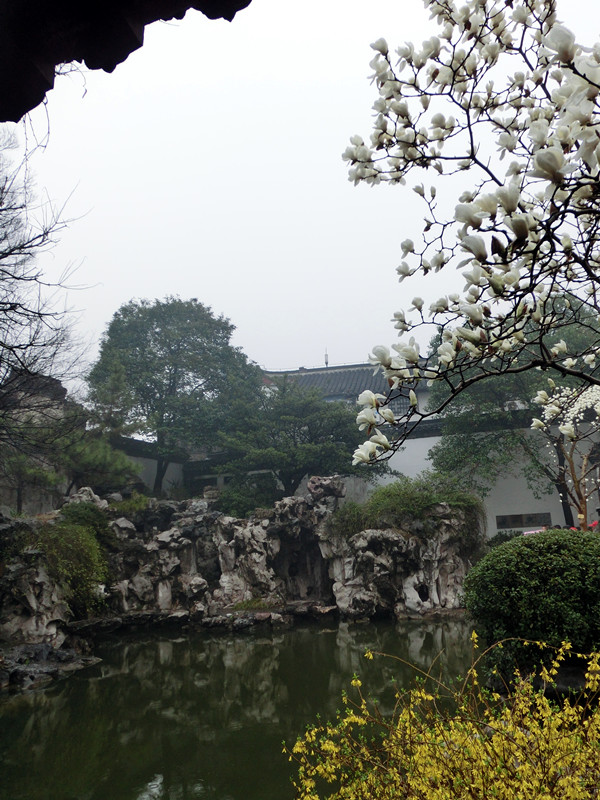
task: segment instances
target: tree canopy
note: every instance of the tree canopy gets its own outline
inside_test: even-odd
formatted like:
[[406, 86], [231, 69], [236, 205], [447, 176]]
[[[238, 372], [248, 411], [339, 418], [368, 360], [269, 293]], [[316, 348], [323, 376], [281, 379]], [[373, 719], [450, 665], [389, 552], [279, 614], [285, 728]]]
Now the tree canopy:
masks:
[[[356, 414], [355, 409], [342, 402], [327, 402], [317, 389], [302, 389], [293, 379], [283, 378], [271, 383], [262, 392], [256, 403], [248, 406], [220, 436], [220, 444], [226, 455], [219, 468], [221, 472], [233, 476], [238, 487], [235, 500], [239, 500], [240, 485], [253, 484], [254, 495], [266, 502], [276, 499], [277, 483], [285, 496], [293, 495], [304, 477], [314, 475], [347, 474], [354, 471], [350, 465], [350, 455], [359, 438], [354, 422]], [[247, 501], [252, 505], [252, 486]]]
[[[367, 429], [370, 439], [355, 452], [355, 460], [366, 462], [397, 450], [417, 422], [442, 410], [455, 397], [480, 380], [542, 368], [557, 381], [573, 377], [581, 388], [600, 384], [600, 337], [594, 321], [600, 312], [598, 300], [600, 254], [597, 244], [600, 216], [598, 120], [600, 85], [600, 45], [585, 49], [557, 18], [555, 0], [524, 0], [469, 0], [459, 7], [451, 0], [424, 0], [439, 29], [419, 48], [408, 42], [392, 53], [384, 38], [372, 43], [374, 80], [378, 90], [375, 125], [369, 143], [355, 135], [344, 155], [354, 182], [403, 184], [410, 181], [424, 208], [423, 234], [415, 241], [407, 237], [400, 246], [404, 260], [397, 269], [400, 281], [451, 269], [460, 270], [462, 290], [444, 295], [427, 308], [422, 298], [414, 296], [410, 308], [395, 313], [395, 326], [401, 335], [412, 334], [391, 347], [375, 346], [370, 359], [383, 370], [391, 385], [411, 399], [407, 413], [395, 418], [384, 397], [364, 395], [362, 402], [373, 418]], [[437, 408], [419, 408], [413, 388], [421, 380], [445, 383], [448, 392]], [[435, 358], [421, 359], [416, 335], [433, 328], [442, 332]], [[584, 332], [576, 347], [570, 347], [565, 332], [574, 325]], [[395, 429], [391, 437], [376, 428], [391, 422]], [[577, 296], [577, 308], [568, 309], [563, 298]], [[417, 181], [433, 176], [431, 188]], [[468, 172], [459, 182], [453, 176]]]
[[164, 300], [134, 300], [124, 305], [115, 313], [102, 339], [99, 357], [89, 373], [90, 401], [106, 427], [148, 436], [155, 444], [158, 463], [154, 491], [160, 493], [167, 467], [174, 452], [189, 452], [190, 447], [210, 448], [214, 444], [216, 431], [230, 412], [230, 401], [258, 390], [261, 372], [230, 341], [234, 326], [224, 316], [215, 316], [210, 309], [194, 299], [185, 300], [175, 297], [168, 297]]

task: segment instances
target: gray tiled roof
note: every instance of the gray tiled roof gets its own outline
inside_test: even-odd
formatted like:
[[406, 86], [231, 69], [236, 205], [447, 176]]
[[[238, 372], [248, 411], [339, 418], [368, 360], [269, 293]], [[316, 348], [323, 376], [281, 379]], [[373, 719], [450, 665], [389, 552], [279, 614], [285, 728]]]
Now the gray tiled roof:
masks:
[[[369, 364], [355, 364], [350, 365], [314, 368], [275, 372], [265, 371], [265, 378], [290, 377], [297, 381], [300, 386], [307, 389], [311, 388], [319, 389], [327, 400], [343, 400], [355, 403], [360, 393], [366, 389], [386, 395], [389, 391], [389, 385], [380, 370], [374, 374], [374, 367]], [[393, 409], [397, 413], [408, 408], [408, 399], [398, 396], [391, 403]]]

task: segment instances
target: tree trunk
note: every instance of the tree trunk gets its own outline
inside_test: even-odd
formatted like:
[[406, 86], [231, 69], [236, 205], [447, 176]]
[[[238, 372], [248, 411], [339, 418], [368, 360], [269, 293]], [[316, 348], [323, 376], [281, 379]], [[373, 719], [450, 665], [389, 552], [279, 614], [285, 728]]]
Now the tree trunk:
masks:
[[160, 496], [162, 493], [162, 484], [168, 467], [170, 462], [162, 457], [158, 457], [157, 462], [155, 479], [153, 488], [153, 492], [155, 496]]
[[574, 519], [573, 515], [572, 508], [569, 502], [569, 495], [565, 477], [565, 461], [564, 454], [561, 447], [555, 447], [559, 468], [559, 476], [555, 483], [561, 502], [566, 527], [575, 527]]
[[575, 527], [575, 524], [572, 509], [569, 503], [566, 488], [558, 480], [555, 484], [557, 490], [559, 494], [566, 527]]

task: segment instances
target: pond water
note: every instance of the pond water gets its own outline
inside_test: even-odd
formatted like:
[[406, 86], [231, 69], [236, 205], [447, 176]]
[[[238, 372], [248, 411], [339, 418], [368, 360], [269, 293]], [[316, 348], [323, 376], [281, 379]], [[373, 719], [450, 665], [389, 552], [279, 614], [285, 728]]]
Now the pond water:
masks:
[[363, 655], [367, 648], [398, 656], [426, 671], [437, 656], [435, 669], [447, 678], [465, 673], [471, 660], [470, 629], [465, 620], [455, 620], [301, 626], [278, 631], [256, 629], [233, 635], [201, 632], [193, 635], [136, 635], [100, 642], [95, 650], [104, 661], [36, 692], [0, 698], [0, 799], [5, 800], [267, 800], [289, 800], [294, 794], [289, 781], [293, 768], [281, 751], [283, 739], [291, 745], [315, 717], [333, 718], [354, 673], [360, 674], [366, 688], [391, 709], [396, 688], [410, 686], [415, 672], [396, 660], [378, 657], [368, 662]]

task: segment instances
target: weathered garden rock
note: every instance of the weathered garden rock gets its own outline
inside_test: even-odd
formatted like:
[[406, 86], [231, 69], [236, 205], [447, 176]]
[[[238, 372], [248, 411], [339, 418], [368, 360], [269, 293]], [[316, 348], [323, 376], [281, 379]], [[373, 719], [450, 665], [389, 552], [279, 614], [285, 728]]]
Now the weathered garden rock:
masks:
[[436, 512], [436, 534], [430, 538], [413, 535], [414, 528], [409, 521], [405, 529], [368, 530], [355, 534], [345, 541], [341, 538], [326, 540], [322, 549], [329, 562], [336, 603], [342, 615], [351, 618], [368, 617], [392, 613], [397, 617], [421, 614], [437, 610], [459, 608], [462, 584], [468, 568], [468, 561], [461, 552], [461, 543], [457, 533], [464, 521], [458, 516], [452, 516], [449, 506], [441, 506]]
[[65, 498], [66, 504], [70, 503], [85, 502], [92, 503], [102, 510], [106, 510], [108, 507], [108, 502], [106, 499], [102, 499], [97, 495], [93, 491], [90, 487], [82, 487], [81, 489]]
[[70, 615], [64, 592], [49, 576], [46, 563], [38, 551], [29, 550], [20, 558], [13, 557], [6, 562], [0, 578], [0, 641], [35, 643], [46, 643], [59, 648], [65, 640], [64, 626]]

